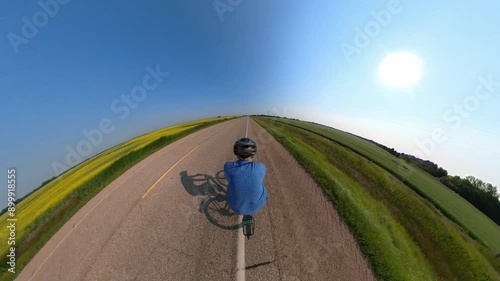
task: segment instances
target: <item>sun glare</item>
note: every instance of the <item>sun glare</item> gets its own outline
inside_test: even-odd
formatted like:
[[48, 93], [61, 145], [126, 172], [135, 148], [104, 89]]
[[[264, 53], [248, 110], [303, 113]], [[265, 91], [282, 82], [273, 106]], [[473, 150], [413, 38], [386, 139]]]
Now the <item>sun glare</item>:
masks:
[[378, 73], [382, 81], [389, 86], [396, 88], [404, 88], [409, 87], [413, 85], [419, 81], [422, 75], [422, 64], [419, 58], [414, 55], [410, 53], [395, 53], [387, 56], [381, 63], [378, 70]]

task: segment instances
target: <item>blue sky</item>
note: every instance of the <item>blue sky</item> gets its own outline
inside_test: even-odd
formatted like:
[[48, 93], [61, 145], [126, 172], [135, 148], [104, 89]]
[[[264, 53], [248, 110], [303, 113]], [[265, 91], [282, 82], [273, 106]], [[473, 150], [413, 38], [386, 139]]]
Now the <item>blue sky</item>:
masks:
[[[95, 129], [103, 119], [109, 119], [114, 127], [92, 151], [92, 155], [137, 135], [184, 121], [220, 115], [273, 113], [322, 123], [372, 139], [403, 152], [415, 154], [438, 163], [454, 175], [472, 175], [499, 186], [500, 126], [497, 113], [500, 103], [500, 59], [495, 51], [500, 44], [498, 11], [500, 7], [498, 1], [438, 3], [431, 1], [289, 1], [110, 1], [43, 0], [37, 1], [3, 1], [0, 5], [0, 89], [2, 97], [1, 125], [2, 129], [1, 148], [2, 169], [18, 168], [20, 196], [54, 175], [53, 162], [65, 163], [66, 147], [75, 148], [84, 137], [82, 131]], [[381, 82], [377, 75], [378, 66], [387, 54], [410, 51], [423, 62], [422, 78], [417, 85], [404, 90], [391, 88]], [[120, 99], [142, 84], [149, 68], [169, 73], [161, 82], [153, 79], [147, 83], [156, 84], [134, 108], [128, 105], [129, 113], [125, 118], [115, 107], [127, 105]], [[492, 80], [494, 92], [474, 103], [475, 90], [481, 83], [480, 77]], [[373, 28], [368, 43], [356, 46], [356, 36]], [[469, 102], [469, 110], [459, 117], [453, 110], [455, 105]], [[434, 130], [442, 130], [448, 139], [439, 143], [431, 139]], [[343, 48], [346, 44], [356, 48], [356, 53], [346, 54]], [[25, 26], [34, 24], [36, 31]]]

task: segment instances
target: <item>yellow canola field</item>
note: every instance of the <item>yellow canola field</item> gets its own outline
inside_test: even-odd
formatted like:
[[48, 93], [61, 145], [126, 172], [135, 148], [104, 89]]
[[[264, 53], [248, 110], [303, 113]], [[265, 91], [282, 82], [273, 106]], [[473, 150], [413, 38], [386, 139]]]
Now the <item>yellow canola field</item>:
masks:
[[[79, 186], [92, 178], [121, 157], [135, 150], [139, 149], [160, 138], [183, 132], [203, 123], [225, 119], [223, 116], [222, 118], [213, 118], [189, 122], [158, 130], [138, 137], [111, 148], [87, 160], [72, 168], [30, 195], [19, 203], [16, 207], [15, 216], [17, 220], [16, 229], [18, 239], [23, 237], [27, 228], [52, 207], [56, 205], [63, 200]], [[7, 221], [8, 211], [0, 217], [1, 226], [0, 231], [0, 237], [7, 237], [9, 229], [4, 225]], [[7, 252], [9, 245], [2, 243], [0, 253]]]

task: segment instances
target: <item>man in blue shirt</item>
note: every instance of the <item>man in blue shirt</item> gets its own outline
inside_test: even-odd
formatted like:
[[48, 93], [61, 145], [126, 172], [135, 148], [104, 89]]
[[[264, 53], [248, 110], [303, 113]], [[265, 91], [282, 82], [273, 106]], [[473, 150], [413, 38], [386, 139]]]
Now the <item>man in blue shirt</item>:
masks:
[[234, 148], [234, 153], [237, 157], [239, 161], [231, 162], [226, 162], [224, 166], [224, 172], [225, 176], [228, 181], [227, 196], [227, 201], [231, 209], [236, 213], [240, 215], [250, 215], [254, 214], [258, 211], [266, 204], [268, 197], [266, 189], [263, 182], [266, 174], [266, 167], [263, 163], [253, 162], [253, 156], [255, 156], [257, 149], [255, 142], [248, 138], [242, 138], [235, 143]]

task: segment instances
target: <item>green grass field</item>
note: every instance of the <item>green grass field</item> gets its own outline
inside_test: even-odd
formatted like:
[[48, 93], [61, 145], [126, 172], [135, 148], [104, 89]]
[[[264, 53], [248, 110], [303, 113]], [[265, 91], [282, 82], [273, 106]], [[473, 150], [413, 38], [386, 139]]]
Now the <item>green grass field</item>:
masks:
[[395, 157], [375, 144], [353, 135], [331, 128], [320, 125], [287, 119], [278, 119], [282, 122], [303, 128], [332, 140], [343, 146], [347, 147], [379, 165], [420, 194], [430, 200], [433, 204], [450, 218], [470, 232], [470, 234], [496, 253], [500, 253], [500, 227], [485, 215], [467, 201], [427, 173], [407, 163], [403, 160]]
[[[329, 128], [304, 122], [282, 119], [256, 117], [257, 121], [287, 148], [324, 189], [354, 234], [362, 250], [369, 260], [378, 278], [382, 280], [500, 280], [500, 266], [493, 253], [472, 239], [455, 224], [440, 213], [424, 198], [407, 186], [404, 176], [416, 175], [407, 173], [396, 176], [385, 167], [380, 165], [380, 161], [392, 162], [404, 167], [401, 171], [417, 169], [404, 163], [372, 143], [352, 135]], [[370, 155], [375, 161], [365, 155]], [[423, 181], [416, 184], [427, 183]], [[474, 207], [473, 212], [478, 212]]]
[[[54, 180], [34, 192], [21, 201], [16, 207], [17, 255], [18, 255], [16, 268], [19, 272], [53, 234], [79, 209], [104, 187], [135, 164], [162, 147], [188, 134], [211, 125], [231, 119], [231, 117], [200, 120], [181, 124], [152, 132], [138, 137], [109, 149], [83, 162], [67, 171]], [[0, 237], [7, 237], [8, 233], [6, 226], [7, 212], [0, 216]], [[6, 278], [1, 276], [0, 280], [12, 280], [15, 275], [5, 274], [5, 263], [2, 262], [0, 274]], [[0, 252], [4, 258], [9, 246], [3, 242], [0, 246]]]

